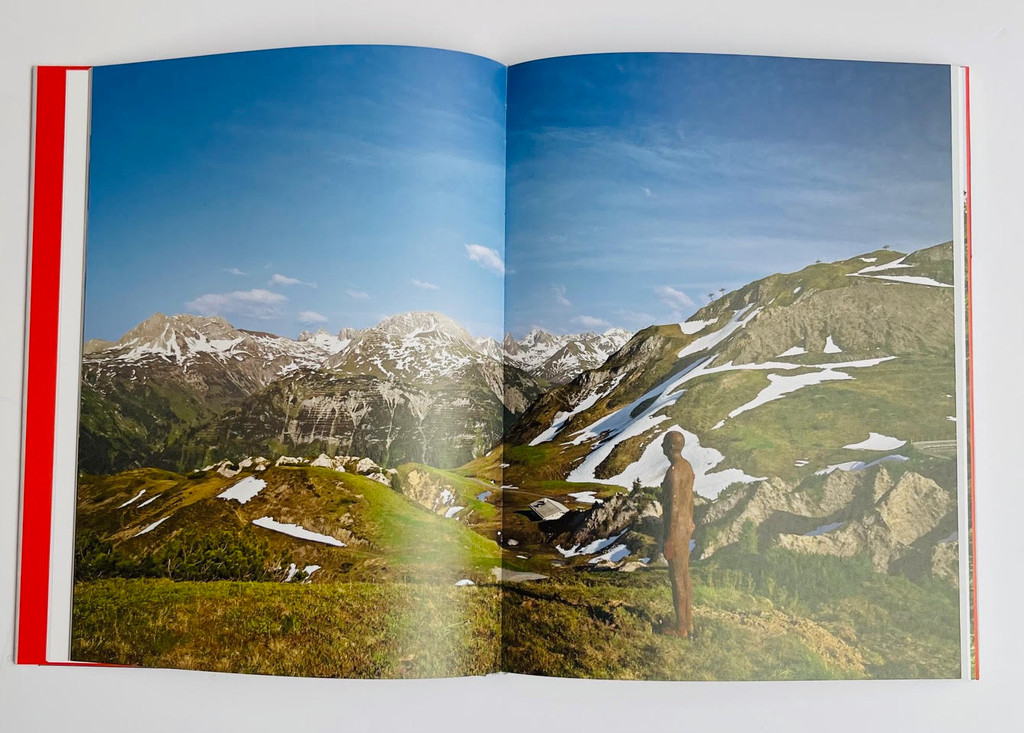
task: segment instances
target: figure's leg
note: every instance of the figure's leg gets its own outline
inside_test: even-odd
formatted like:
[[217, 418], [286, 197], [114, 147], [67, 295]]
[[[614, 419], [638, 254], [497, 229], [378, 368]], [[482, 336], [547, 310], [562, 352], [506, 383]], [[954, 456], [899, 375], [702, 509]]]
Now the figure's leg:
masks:
[[692, 596], [692, 583], [689, 570], [689, 557], [687, 551], [679, 565], [679, 577], [675, 584], [680, 586], [679, 598], [677, 604], [680, 634], [688, 637], [693, 631]]
[[669, 572], [672, 588], [673, 603], [675, 612], [676, 620], [675, 628], [681, 635], [685, 635], [686, 628], [684, 624], [685, 605], [686, 601], [685, 596], [685, 584], [684, 575], [688, 575], [686, 568], [687, 562], [675, 559], [669, 563]]

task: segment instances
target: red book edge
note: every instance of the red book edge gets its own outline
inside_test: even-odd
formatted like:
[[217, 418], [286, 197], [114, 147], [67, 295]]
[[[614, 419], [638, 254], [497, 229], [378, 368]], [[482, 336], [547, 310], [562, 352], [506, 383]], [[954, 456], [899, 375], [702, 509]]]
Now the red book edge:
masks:
[[46, 657], [47, 626], [49, 614], [49, 576], [56, 394], [57, 340], [59, 310], [67, 72], [92, 69], [88, 66], [45, 66], [36, 68], [34, 76], [35, 98], [33, 129], [30, 236], [27, 285], [28, 295], [24, 371], [24, 404], [20, 554], [16, 663], [57, 666], [118, 666], [114, 665], [71, 662], [49, 662]]
[[975, 489], [974, 382], [974, 373], [972, 271], [972, 243], [971, 148], [970, 83], [970, 67], [964, 67], [964, 81], [965, 169], [966, 183], [965, 202], [965, 232], [967, 300], [966, 324], [967, 328], [967, 391], [969, 427], [968, 442], [969, 541], [970, 569], [971, 576], [970, 603], [971, 628], [973, 635], [973, 662], [972, 679], [979, 680], [979, 658], [977, 552]]

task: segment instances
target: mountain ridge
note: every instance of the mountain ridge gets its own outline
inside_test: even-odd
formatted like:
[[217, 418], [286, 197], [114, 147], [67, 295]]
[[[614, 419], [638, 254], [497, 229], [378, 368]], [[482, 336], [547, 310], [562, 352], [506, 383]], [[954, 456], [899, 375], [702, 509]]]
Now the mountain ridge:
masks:
[[[669, 464], [660, 447], [665, 433], [678, 430], [686, 436], [683, 455], [695, 469], [695, 492], [713, 507], [695, 535], [705, 557], [740, 539], [749, 520], [767, 547], [774, 543], [806, 553], [837, 554], [870, 552], [879, 571], [949, 556], [948, 537], [956, 494], [955, 461], [928, 453], [930, 443], [950, 443], [956, 436], [952, 242], [905, 254], [885, 249], [762, 278], [715, 299], [682, 323], [659, 324], [640, 330], [604, 363], [547, 392], [505, 433], [503, 482], [531, 495], [537, 491], [571, 507], [583, 493], [608, 502], [611, 492], [641, 489], [639, 496], [654, 494]], [[812, 505], [797, 497], [822, 491], [823, 475], [866, 476], [884, 463], [899, 489], [891, 498], [873, 495], [871, 509], [849, 500], [822, 514], [792, 519]], [[645, 530], [619, 528], [612, 567], [629, 562], [630, 555], [657, 550], [641, 539]], [[535, 535], [512, 500], [505, 511], [506, 534], [527, 537]], [[755, 508], [739, 520], [718, 503], [719, 497], [741, 497]], [[929, 517], [914, 515], [913, 496], [932, 507]], [[954, 574], [936, 569], [947, 580]]]
[[[438, 460], [442, 466], [458, 465], [485, 451], [540, 392], [534, 378], [505, 362], [493, 341], [476, 339], [450, 317], [430, 312], [412, 312], [390, 316], [371, 328], [304, 332], [295, 339], [235, 327], [221, 317], [155, 314], [126, 332], [117, 342], [95, 344], [84, 354], [80, 462], [83, 470], [98, 473], [151, 464], [178, 470], [190, 468], [190, 461], [227, 457], [226, 448], [274, 453], [285, 449], [332, 450], [361, 441], [366, 454], [385, 462], [396, 458], [391, 448], [405, 445], [397, 459]], [[248, 425], [256, 445], [246, 446], [236, 426]], [[436, 451], [415, 450], [415, 440], [436, 442]], [[214, 440], [210, 451], [193, 441]]]
[[507, 332], [501, 344], [502, 351], [509, 362], [537, 378], [553, 384], [562, 384], [570, 381], [583, 371], [597, 367], [627, 342], [633, 334], [621, 328], [610, 328], [601, 333], [583, 332], [557, 335], [540, 328], [533, 328], [521, 339], [517, 340]]

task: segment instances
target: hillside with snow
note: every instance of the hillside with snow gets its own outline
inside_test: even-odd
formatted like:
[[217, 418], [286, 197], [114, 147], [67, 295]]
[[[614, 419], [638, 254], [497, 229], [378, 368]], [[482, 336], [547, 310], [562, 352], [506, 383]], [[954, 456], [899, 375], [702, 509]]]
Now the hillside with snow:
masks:
[[[580, 488], [599, 489], [599, 498], [609, 491], [645, 487], [656, 493], [669, 464], [661, 446], [667, 432], [685, 435], [684, 455], [696, 473], [694, 490], [708, 506], [695, 535], [695, 552], [705, 558], [738, 538], [749, 520], [765, 547], [780, 543], [809, 553], [870, 555], [879, 571], [915, 564], [955, 582], [947, 543], [956, 524], [955, 461], [935, 446], [951, 446], [956, 436], [952, 247], [948, 244], [905, 254], [882, 249], [843, 261], [815, 264], [793, 273], [772, 275], [723, 296], [698, 311], [686, 323], [655, 326], [640, 331], [598, 368], [586, 371], [540, 398], [505, 436], [506, 483], [528, 492], [557, 478], [565, 482], [565, 491], [553, 497], [571, 507]], [[600, 526], [630, 547], [616, 554], [617, 565], [656, 551], [638, 529], [642, 516], [628, 501], [620, 507], [621, 521], [607, 516]], [[514, 512], [506, 512], [506, 523], [538, 541], [583, 544], [601, 538], [553, 527], [544, 541]]]

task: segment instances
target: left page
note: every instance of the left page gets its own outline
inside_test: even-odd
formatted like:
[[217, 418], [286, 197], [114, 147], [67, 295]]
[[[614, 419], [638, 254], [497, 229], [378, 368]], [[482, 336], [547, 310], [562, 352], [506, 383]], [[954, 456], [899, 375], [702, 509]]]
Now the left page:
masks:
[[462, 53], [403, 47], [352, 46], [290, 49], [97, 68], [92, 71], [83, 337], [80, 361], [80, 415], [64, 448], [78, 444], [72, 589], [51, 588], [50, 623], [66, 615], [69, 661], [284, 675], [377, 678], [483, 674], [498, 668], [499, 586], [486, 583], [500, 562], [493, 482], [465, 478], [456, 470], [500, 439], [505, 410], [498, 343], [503, 324], [505, 67]]

